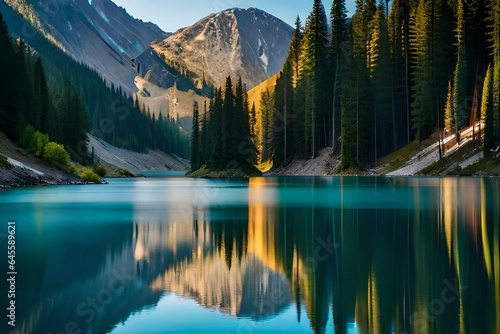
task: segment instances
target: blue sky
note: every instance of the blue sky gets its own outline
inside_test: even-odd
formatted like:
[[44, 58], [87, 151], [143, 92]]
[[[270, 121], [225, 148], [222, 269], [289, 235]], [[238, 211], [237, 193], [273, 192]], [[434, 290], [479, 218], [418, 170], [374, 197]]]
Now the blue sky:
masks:
[[[304, 22], [311, 10], [313, 0], [112, 0], [118, 5], [125, 8], [130, 14], [145, 21], [150, 21], [156, 24], [165, 31], [172, 32], [182, 27], [189, 26], [208, 14], [229, 8], [238, 7], [244, 8], [255, 7], [264, 10], [290, 24], [292, 26], [298, 14]], [[354, 13], [354, 0], [346, 0], [347, 7], [350, 12], [349, 17]], [[332, 0], [323, 0], [328, 16], [331, 8]]]

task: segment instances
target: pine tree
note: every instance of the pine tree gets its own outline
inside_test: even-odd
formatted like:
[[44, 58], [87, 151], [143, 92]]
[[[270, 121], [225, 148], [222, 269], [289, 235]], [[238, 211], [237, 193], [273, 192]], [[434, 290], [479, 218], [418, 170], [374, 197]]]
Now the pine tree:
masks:
[[500, 142], [500, 0], [492, 0], [488, 9], [490, 15], [489, 19], [491, 23], [491, 39], [493, 62], [492, 78], [493, 84], [492, 92], [493, 96], [492, 103], [493, 115], [492, 124], [488, 124], [489, 126], [493, 126], [494, 132], [495, 143]]
[[16, 71], [16, 55], [13, 43], [5, 22], [1, 13], [0, 14], [0, 87], [3, 87], [0, 90], [0, 130], [4, 132], [7, 136], [13, 139], [17, 139], [21, 137], [22, 125], [18, 117], [19, 116], [17, 99], [18, 101], [17, 76], [19, 75]]
[[192, 123], [191, 144], [191, 167], [192, 171], [198, 170], [201, 166], [203, 162], [201, 160], [200, 141], [199, 118], [198, 102], [195, 101], [193, 107], [193, 119]]
[[250, 129], [251, 136], [255, 146], [257, 146], [256, 134], [257, 114], [256, 110], [255, 103], [252, 103], [252, 105], [250, 113], [250, 117], [249, 121]]
[[252, 165], [256, 163], [257, 150], [253, 142], [250, 127], [250, 113], [248, 103], [248, 96], [244, 85], [240, 76], [235, 90], [234, 99], [235, 123], [232, 127], [236, 130], [235, 137], [237, 140], [235, 143], [236, 155], [235, 160], [241, 165], [247, 167], [248, 165]]
[[393, 109], [392, 100], [393, 91], [392, 86], [393, 81], [392, 76], [392, 70], [390, 58], [389, 39], [385, 14], [385, 7], [381, 4], [378, 8], [373, 24], [373, 36], [371, 40], [370, 51], [372, 59], [370, 63], [371, 65], [372, 87], [374, 115], [374, 136], [375, 158], [377, 158], [379, 153], [388, 154], [396, 149], [396, 143], [395, 114]]
[[444, 120], [444, 124], [445, 128], [448, 133], [455, 133], [455, 135], [458, 135], [457, 120], [456, 122], [457, 117], [455, 109], [455, 105], [453, 101], [454, 91], [451, 79], [448, 85], [448, 91], [446, 103], [445, 107]]
[[209, 141], [209, 130], [208, 125], [209, 127], [208, 119], [207, 102], [205, 99], [204, 104], [204, 110], [200, 128], [201, 128], [200, 137], [200, 149], [201, 159], [202, 163], [207, 164], [210, 158], [209, 154], [211, 145], [213, 144]]
[[468, 126], [470, 115], [467, 106], [467, 62], [466, 58], [465, 45], [461, 44], [459, 48], [458, 58], [455, 71], [454, 84], [454, 98], [453, 96], [454, 107], [457, 117], [457, 127], [459, 131], [464, 128]]
[[236, 159], [237, 155], [238, 136], [236, 128], [237, 116], [235, 109], [235, 99], [231, 77], [227, 76], [224, 88], [224, 94], [222, 112], [223, 120], [222, 125], [223, 147], [223, 158], [221, 162], [225, 165], [229, 162]]
[[463, 0], [458, 0], [457, 19], [457, 28], [458, 54], [457, 62], [454, 75], [454, 109], [457, 115], [457, 126], [459, 131], [468, 125], [470, 116], [467, 107], [467, 65], [465, 39], [465, 20], [464, 15]]
[[35, 127], [40, 129], [42, 133], [52, 133], [55, 127], [55, 122], [46, 79], [42, 62], [40, 56], [36, 61], [33, 70], [33, 89], [38, 108], [37, 113], [36, 122], [34, 125]]
[[[371, 58], [371, 53], [368, 47], [372, 38], [372, 21], [376, 10], [374, 1], [358, 1], [356, 4], [356, 13], [353, 17], [351, 24], [350, 38], [350, 42], [352, 46], [352, 59], [349, 65], [349, 78], [345, 79], [350, 81], [343, 87], [342, 94], [342, 101], [347, 100], [356, 107], [346, 113], [352, 113], [346, 120], [342, 119], [341, 133], [347, 131], [345, 127], [350, 126], [354, 127], [356, 154], [355, 165], [358, 166], [362, 163], [371, 161], [373, 145], [373, 127], [372, 100], [370, 94], [370, 81], [369, 71]], [[345, 136], [342, 134], [343, 139], [342, 144], [346, 143]], [[344, 110], [341, 117], [345, 117]]]
[[274, 105], [274, 99], [273, 94], [266, 90], [261, 93], [261, 103], [262, 127], [262, 131], [260, 140], [261, 146], [261, 161], [263, 162], [267, 161], [272, 158], [272, 141], [273, 143], [272, 132], [273, 115]]
[[66, 81], [65, 88], [60, 97], [57, 103], [57, 107], [59, 114], [59, 125], [57, 141], [62, 143], [70, 154], [72, 158], [80, 162], [84, 162], [88, 157], [88, 151], [87, 146], [88, 140], [87, 136], [88, 126], [88, 119], [86, 106], [69, 81]]
[[209, 140], [212, 144], [210, 155], [209, 166], [210, 168], [217, 169], [224, 167], [224, 161], [226, 158], [224, 152], [224, 144], [225, 138], [227, 134], [223, 130], [223, 113], [222, 109], [223, 103], [222, 94], [222, 90], [215, 88], [213, 96], [209, 110], [210, 115], [209, 122]]
[[493, 75], [492, 66], [489, 64], [483, 87], [482, 97], [481, 112], [481, 120], [485, 123], [484, 136], [484, 143], [483, 148], [486, 156], [490, 155], [490, 149], [494, 148], [495, 142], [495, 124], [494, 120], [493, 99]]
[[410, 115], [411, 105], [411, 98], [410, 93], [411, 87], [410, 56], [410, 2], [405, 0], [392, 0], [391, 10], [388, 19], [389, 31], [393, 69], [393, 98], [392, 102], [395, 113], [395, 124], [397, 136], [395, 142], [395, 146], [397, 147], [410, 142], [410, 127], [411, 119]]
[[325, 146], [327, 140], [326, 136], [321, 136], [322, 133], [327, 133], [327, 118], [330, 113], [327, 110], [327, 105], [325, 90], [326, 85], [327, 62], [328, 30], [328, 26], [326, 14], [321, 0], [314, 0], [312, 12], [307, 19], [303, 37], [300, 62], [301, 68], [301, 78], [299, 83], [305, 91], [306, 95], [303, 104], [304, 109], [305, 127], [304, 133], [305, 137], [306, 154], [313, 157], [320, 146]]
[[300, 77], [300, 63], [301, 47], [303, 35], [303, 30], [302, 23], [298, 15], [295, 22], [295, 29], [293, 33], [289, 50], [288, 57], [285, 63], [290, 65], [293, 73], [292, 80], [294, 88], [297, 87], [298, 82]]
[[339, 143], [340, 132], [341, 108], [341, 98], [342, 86], [348, 58], [350, 55], [346, 54], [348, 43], [347, 11], [345, 5], [345, 0], [334, 0], [332, 4], [331, 15], [332, 28], [331, 39], [331, 56], [333, 79], [332, 116], [332, 138], [331, 143], [333, 151], [336, 151]]
[[[342, 85], [341, 104], [341, 134], [340, 138], [341, 146], [341, 169], [345, 170], [351, 167], [355, 167], [359, 166], [359, 124], [360, 104], [359, 83], [360, 85], [359, 70], [358, 68], [357, 71], [347, 71]], [[351, 63], [351, 67], [355, 64]], [[358, 60], [353, 59], [353, 62]]]
[[431, 56], [432, 38], [432, 32], [433, 0], [423, 0], [418, 2], [413, 14], [412, 30], [412, 47], [415, 57], [413, 62], [414, 68], [414, 80], [415, 84], [413, 88], [412, 118], [413, 128], [416, 132], [416, 139], [420, 142], [429, 135], [433, 125], [434, 115], [433, 111], [435, 107], [432, 97], [433, 95], [432, 60]]

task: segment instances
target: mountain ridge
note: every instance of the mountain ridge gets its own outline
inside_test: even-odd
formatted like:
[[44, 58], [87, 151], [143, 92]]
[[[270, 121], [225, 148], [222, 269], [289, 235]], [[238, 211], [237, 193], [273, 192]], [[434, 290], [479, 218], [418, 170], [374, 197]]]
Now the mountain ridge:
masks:
[[191, 26], [182, 28], [161, 41], [153, 42], [151, 46], [156, 54], [165, 62], [179, 71], [184, 72], [200, 87], [205, 83], [210, 83], [220, 87], [228, 75], [235, 76], [241, 76], [244, 83], [250, 88], [255, 86], [281, 70], [283, 64], [287, 56], [293, 28], [278, 18], [257, 8], [242, 9], [238, 7], [207, 15]]
[[[11, 32], [16, 36], [28, 40], [38, 33], [42, 35], [76, 60], [96, 69], [105, 78], [116, 85], [121, 85], [132, 93], [135, 89], [133, 82], [136, 73], [135, 64], [130, 60], [146, 50], [152, 41], [159, 40], [168, 36], [168, 34], [152, 23], [136, 19], [129, 15], [124, 8], [118, 6], [110, 0], [69, 0], [62, 2], [46, 2], [31, 0], [5, 0], [0, 7], [8, 6], [23, 17], [27, 24], [21, 24], [21, 29]], [[13, 16], [5, 20], [17, 20]]]

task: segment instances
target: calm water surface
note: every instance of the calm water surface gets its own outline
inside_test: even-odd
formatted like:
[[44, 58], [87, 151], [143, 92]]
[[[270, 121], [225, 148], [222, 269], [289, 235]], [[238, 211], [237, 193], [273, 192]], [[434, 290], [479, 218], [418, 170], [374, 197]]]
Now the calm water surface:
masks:
[[[17, 245], [16, 329], [7, 328], [3, 310], [0, 325], [13, 333], [260, 333], [500, 333], [500, 257], [499, 253], [500, 179], [484, 178], [260, 178], [228, 181], [200, 180], [172, 176], [150, 175], [156, 177], [128, 180], [111, 180], [109, 185], [31, 188], [0, 191], [1, 252], [0, 256], [2, 283], [6, 272], [6, 222], [15, 220]], [[3, 282], [1, 294], [5, 299], [7, 287]], [[2, 310], [6, 309], [6, 300], [2, 299]]]

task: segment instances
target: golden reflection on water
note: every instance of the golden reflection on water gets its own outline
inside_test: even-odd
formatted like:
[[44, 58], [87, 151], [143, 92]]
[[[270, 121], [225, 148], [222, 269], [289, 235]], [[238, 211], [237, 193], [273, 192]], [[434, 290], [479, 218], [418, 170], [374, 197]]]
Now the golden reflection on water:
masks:
[[[137, 206], [132, 211], [135, 222], [119, 248], [103, 252], [106, 259], [92, 276], [83, 279], [75, 276], [73, 281], [50, 293], [25, 316], [22, 329], [35, 329], [54, 312], [65, 309], [74, 310], [88, 296], [95, 296], [110, 279], [110, 273], [122, 267], [135, 274], [138, 282], [121, 290], [109, 307], [121, 307], [123, 314], [156, 304], [162, 293], [167, 292], [195, 300], [201, 306], [230, 316], [258, 321], [278, 316], [288, 307], [295, 304], [298, 323], [303, 319], [300, 308], [304, 307], [313, 333], [324, 333], [331, 322], [336, 333], [347, 333], [348, 323], [355, 322], [359, 333], [388, 333], [394, 330], [398, 333], [500, 333], [500, 304], [499, 183], [488, 179], [409, 179], [403, 186], [412, 185], [404, 192], [399, 191], [395, 180], [397, 196], [407, 199], [407, 207], [366, 209], [335, 207], [296, 208], [279, 202], [284, 189], [277, 189], [276, 179], [257, 178], [248, 180], [248, 206], [222, 209], [205, 204], [179, 213], [168, 207], [164, 209], [163, 220], [137, 220]], [[346, 178], [338, 181], [340, 201], [363, 201], [362, 183]], [[42, 212], [35, 208], [37, 233], [43, 233]], [[103, 324], [90, 323], [93, 328], [109, 328], [115, 324], [103, 317]], [[56, 258], [61, 251], [55, 242], [46, 258]], [[372, 186], [383, 187], [375, 182]], [[221, 214], [230, 210], [230, 215]]]

